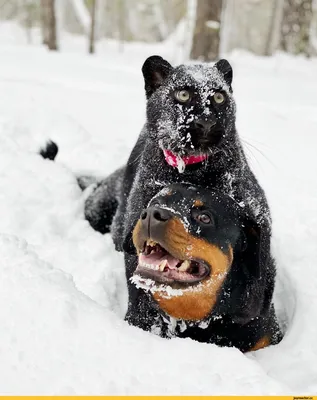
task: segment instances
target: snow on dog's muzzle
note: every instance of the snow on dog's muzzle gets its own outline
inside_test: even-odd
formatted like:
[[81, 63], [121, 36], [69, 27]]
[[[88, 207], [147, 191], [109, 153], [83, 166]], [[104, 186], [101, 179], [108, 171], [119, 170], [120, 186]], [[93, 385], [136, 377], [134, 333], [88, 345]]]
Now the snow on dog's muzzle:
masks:
[[142, 214], [133, 231], [133, 241], [138, 253], [138, 265], [133, 276], [143, 280], [151, 280], [155, 288], [152, 292], [154, 298], [158, 303], [161, 309], [173, 317], [188, 320], [200, 320], [207, 316], [211, 311], [215, 303], [218, 290], [224, 280], [232, 261], [232, 253], [226, 254], [217, 246], [201, 238], [193, 236], [188, 232], [179, 216], [166, 209], [157, 207], [148, 207]]

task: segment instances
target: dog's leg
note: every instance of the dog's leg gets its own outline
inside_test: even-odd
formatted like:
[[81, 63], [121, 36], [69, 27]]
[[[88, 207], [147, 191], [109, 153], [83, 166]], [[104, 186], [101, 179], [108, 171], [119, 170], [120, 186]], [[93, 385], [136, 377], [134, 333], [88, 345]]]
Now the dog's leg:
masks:
[[100, 182], [86, 200], [85, 205], [85, 217], [93, 228], [94, 229], [102, 234], [110, 232], [110, 228], [115, 214], [118, 207], [119, 200], [118, 199], [124, 173], [124, 168], [120, 168], [108, 177]]

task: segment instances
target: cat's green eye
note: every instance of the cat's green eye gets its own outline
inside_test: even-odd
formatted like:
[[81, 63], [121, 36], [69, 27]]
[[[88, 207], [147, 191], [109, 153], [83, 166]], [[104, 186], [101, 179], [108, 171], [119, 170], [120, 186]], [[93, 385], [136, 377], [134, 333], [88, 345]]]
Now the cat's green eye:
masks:
[[215, 102], [215, 103], [220, 104], [224, 103], [225, 99], [225, 95], [223, 93], [219, 92], [215, 92], [213, 97]]
[[186, 90], [177, 90], [179, 91], [175, 91], [174, 95], [177, 101], [179, 101], [181, 103], [185, 103], [189, 101], [191, 96], [190, 97], [190, 92]]

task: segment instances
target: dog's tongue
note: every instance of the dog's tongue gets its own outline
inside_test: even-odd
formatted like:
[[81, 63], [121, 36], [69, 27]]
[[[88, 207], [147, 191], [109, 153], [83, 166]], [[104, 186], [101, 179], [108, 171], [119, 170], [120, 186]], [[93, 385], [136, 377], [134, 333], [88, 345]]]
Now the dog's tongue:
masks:
[[165, 158], [166, 162], [173, 167], [177, 167], [180, 173], [182, 173], [185, 169], [186, 165], [188, 165], [198, 163], [204, 161], [208, 156], [207, 154], [203, 154], [196, 156], [193, 155], [181, 157], [180, 156], [173, 153], [169, 150], [164, 149], [163, 151]]
[[139, 257], [139, 263], [142, 264], [148, 264], [154, 266], [160, 265], [162, 261], [166, 260], [167, 264], [170, 269], [176, 268], [177, 264], [181, 261], [168, 254], [164, 254], [160, 252], [155, 252], [149, 255], [140, 254]]

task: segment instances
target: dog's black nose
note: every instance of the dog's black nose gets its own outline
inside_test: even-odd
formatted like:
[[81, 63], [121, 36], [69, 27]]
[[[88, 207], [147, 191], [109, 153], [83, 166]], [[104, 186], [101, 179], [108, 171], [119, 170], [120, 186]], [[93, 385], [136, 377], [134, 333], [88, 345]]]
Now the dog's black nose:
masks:
[[200, 119], [195, 120], [194, 125], [195, 123], [195, 127], [204, 131], [209, 131], [212, 127], [216, 125], [216, 121], [212, 121], [214, 120], [200, 118]]
[[173, 217], [173, 213], [168, 210], [156, 206], [152, 206], [143, 211], [141, 215], [141, 219], [143, 227], [147, 230], [147, 233], [150, 238], [151, 234], [162, 226]]
[[156, 206], [154, 207], [150, 207], [142, 212], [141, 218], [145, 223], [145, 221], [149, 223], [159, 223], [168, 221], [173, 215], [170, 211], [163, 208], [160, 208]]

